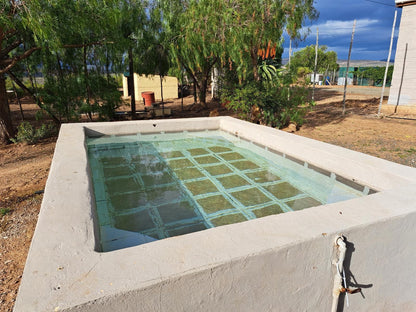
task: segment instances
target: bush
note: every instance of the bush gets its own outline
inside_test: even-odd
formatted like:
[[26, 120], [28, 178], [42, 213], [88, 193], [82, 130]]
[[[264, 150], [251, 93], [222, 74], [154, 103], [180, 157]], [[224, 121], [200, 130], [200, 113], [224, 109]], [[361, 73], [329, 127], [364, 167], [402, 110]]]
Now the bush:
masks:
[[56, 131], [55, 127], [51, 124], [44, 124], [39, 128], [33, 128], [31, 124], [25, 121], [18, 126], [17, 137], [11, 140], [15, 143], [24, 142], [28, 144], [35, 144], [40, 140], [49, 137], [55, 133]]
[[281, 128], [285, 127], [291, 122], [295, 123], [300, 126], [305, 122], [303, 118], [311, 105], [308, 101], [308, 89], [302, 85], [291, 86], [292, 77], [288, 74], [284, 74], [281, 72], [271, 80], [253, 81], [248, 81], [232, 86], [228, 85], [226, 90], [223, 91], [223, 102], [227, 102], [228, 108], [238, 111], [244, 119], [257, 123], [274, 127]]

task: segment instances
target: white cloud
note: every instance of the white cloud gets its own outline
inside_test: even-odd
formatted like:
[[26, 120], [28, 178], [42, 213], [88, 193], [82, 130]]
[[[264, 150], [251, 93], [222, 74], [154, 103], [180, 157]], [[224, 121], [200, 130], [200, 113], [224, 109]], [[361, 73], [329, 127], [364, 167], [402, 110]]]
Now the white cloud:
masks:
[[[323, 23], [318, 24], [310, 27], [311, 33], [310, 35], [316, 34], [316, 28], [319, 27], [319, 35], [326, 36], [337, 36], [350, 35], [352, 31], [353, 24], [353, 20], [346, 21], [336, 20], [328, 20]], [[356, 32], [362, 32], [369, 31], [379, 23], [379, 20], [375, 19], [358, 19], [356, 23]], [[307, 29], [303, 29], [303, 31], [307, 32]]]

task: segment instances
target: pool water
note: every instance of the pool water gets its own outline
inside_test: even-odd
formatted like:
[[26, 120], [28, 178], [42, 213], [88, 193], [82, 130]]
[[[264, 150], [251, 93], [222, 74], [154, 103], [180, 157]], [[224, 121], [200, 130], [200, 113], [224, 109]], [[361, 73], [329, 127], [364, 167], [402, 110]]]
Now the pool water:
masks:
[[92, 138], [87, 139], [89, 161], [92, 174], [100, 233], [101, 251], [109, 251], [124, 248], [215, 227], [249, 220], [275, 214], [298, 210], [366, 195], [370, 191], [365, 186], [361, 191], [338, 182], [335, 174], [326, 175], [310, 168], [305, 164], [300, 164], [257, 145], [221, 131], [196, 132], [145, 134]]

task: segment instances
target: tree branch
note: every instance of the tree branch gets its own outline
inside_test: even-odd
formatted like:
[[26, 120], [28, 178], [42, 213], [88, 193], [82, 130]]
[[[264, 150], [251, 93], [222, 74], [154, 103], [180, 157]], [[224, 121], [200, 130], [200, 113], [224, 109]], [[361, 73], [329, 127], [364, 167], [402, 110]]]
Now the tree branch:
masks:
[[16, 48], [21, 44], [24, 42], [20, 39], [18, 39], [16, 40], [2, 51], [1, 51], [0, 55], [0, 59], [2, 59], [6, 56], [7, 56], [9, 52], [10, 52]]
[[1, 69], [0, 70], [0, 74], [4, 74], [20, 61], [28, 57], [34, 52], [41, 49], [41, 47], [34, 47], [26, 51], [22, 54], [13, 58], [14, 59], [10, 59], [3, 61], [4, 66], [5, 65], [7, 65], [5, 68]]

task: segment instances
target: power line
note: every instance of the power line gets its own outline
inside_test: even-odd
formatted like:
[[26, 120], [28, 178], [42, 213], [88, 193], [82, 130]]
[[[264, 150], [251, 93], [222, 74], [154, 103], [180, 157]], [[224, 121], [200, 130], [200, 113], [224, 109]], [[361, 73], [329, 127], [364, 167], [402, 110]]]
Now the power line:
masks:
[[392, 7], [395, 7], [395, 5], [387, 4], [385, 3], [372, 0], [363, 0], [365, 1], [379, 4]]

